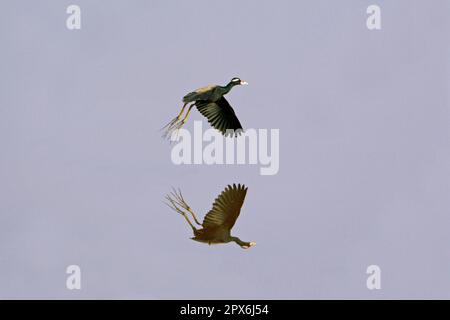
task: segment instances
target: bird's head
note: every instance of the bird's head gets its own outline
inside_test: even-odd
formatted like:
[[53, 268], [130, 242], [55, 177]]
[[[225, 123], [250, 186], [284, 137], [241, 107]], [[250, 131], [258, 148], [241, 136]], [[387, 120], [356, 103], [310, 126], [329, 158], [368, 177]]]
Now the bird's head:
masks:
[[256, 242], [252, 242], [254, 241], [250, 242], [249, 242], [242, 245], [240, 246], [244, 249], [248, 249], [256, 245]]
[[230, 239], [230, 241], [233, 241], [238, 244], [241, 248], [246, 249], [250, 249], [248, 248], [252, 247], [256, 245], [256, 242], [246, 242], [241, 240], [237, 237], [231, 236]]
[[235, 78], [231, 79], [230, 83], [234, 85], [247, 85], [249, 84], [245, 81], [244, 81], [237, 77], [233, 77]]

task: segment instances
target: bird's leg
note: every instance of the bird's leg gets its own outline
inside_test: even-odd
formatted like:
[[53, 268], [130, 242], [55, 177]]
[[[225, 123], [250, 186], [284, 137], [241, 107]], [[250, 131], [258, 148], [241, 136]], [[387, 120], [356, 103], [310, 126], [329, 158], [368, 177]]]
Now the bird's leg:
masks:
[[174, 118], [165, 126], [164, 125], [163, 129], [165, 128], [169, 128], [173, 126], [176, 122], [178, 122], [182, 115], [188, 103], [185, 103], [182, 108], [179, 114]]
[[182, 108], [180, 112], [176, 118], [179, 119], [180, 119], [181, 115], [183, 114], [184, 110], [188, 103], [185, 103]]
[[175, 130], [179, 130], [183, 125], [186, 121], [190, 114], [192, 108], [194, 107], [195, 103], [194, 103], [190, 105], [188, 110], [185, 116], [182, 120], [178, 122], [174, 128]]
[[186, 213], [185, 213], [183, 214], [182, 214], [190, 226], [194, 232], [198, 230], [196, 228], [189, 219]]
[[170, 196], [166, 196], [166, 199], [170, 202], [165, 204], [171, 208], [171, 209], [181, 214], [186, 220], [194, 232], [197, 231], [197, 230], [190, 220], [189, 219], [186, 212], [182, 211], [176, 204], [176, 203]]
[[173, 132], [176, 132], [175, 138], [171, 140], [178, 140], [178, 133], [181, 128], [184, 124], [189, 116], [192, 108], [194, 107], [195, 103], [194, 103], [190, 105], [188, 110], [185, 116], [182, 120], [177, 122], [171, 126], [167, 129], [167, 136], [170, 137], [173, 135]]
[[189, 212], [192, 216], [196, 224], [198, 224], [199, 226], [203, 226], [202, 225], [197, 218], [196, 215], [190, 207], [186, 202], [183, 197], [180, 189], [177, 190], [173, 189], [172, 194], [172, 195], [175, 199], [176, 204], [184, 209]]
[[182, 121], [181, 119], [181, 125], [183, 125], [186, 121], [190, 114], [192, 108], [194, 107], [195, 103], [194, 103], [190, 105], [188, 111], [183, 119]]
[[[178, 140], [178, 133], [180, 128], [181, 128], [188, 118], [192, 108], [195, 104], [195, 103], [191, 104], [189, 107], [188, 111], [185, 116], [181, 121], [179, 120], [187, 104], [187, 102], [183, 107], [179, 115], [175, 118], [167, 125], [163, 128], [167, 128], [165, 134], [163, 135], [165, 138], [169, 138], [174, 141]], [[173, 137], [173, 133], [176, 132], [176, 134], [174, 138]]]
[[160, 130], [165, 130], [165, 132], [163, 136], [164, 137], [166, 138], [171, 136], [172, 131], [173, 133], [174, 127], [180, 119], [188, 103], [185, 103], [182, 108], [178, 115], [174, 118], [166, 125]]

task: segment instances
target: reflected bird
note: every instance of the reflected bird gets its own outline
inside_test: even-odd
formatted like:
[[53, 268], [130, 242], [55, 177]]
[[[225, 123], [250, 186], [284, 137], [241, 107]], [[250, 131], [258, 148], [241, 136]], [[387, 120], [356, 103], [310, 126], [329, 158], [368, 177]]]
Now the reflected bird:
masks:
[[[165, 132], [163, 136], [167, 138], [171, 138], [173, 132], [177, 132], [181, 128], [188, 118], [193, 107], [196, 106], [199, 112], [206, 117], [211, 126], [220, 131], [225, 136], [239, 135], [242, 130], [242, 127], [232, 107], [224, 97], [235, 85], [247, 85], [247, 82], [235, 77], [225, 86], [212, 85], [200, 88], [184, 96], [182, 100], [184, 104], [179, 114], [164, 127]], [[190, 104], [184, 117], [182, 117], [185, 110], [188, 104]]]
[[[237, 184], [227, 186], [223, 192], [215, 199], [212, 209], [208, 212], [204, 218], [203, 223], [199, 222], [194, 212], [185, 201], [180, 190], [173, 190], [170, 194], [166, 196], [167, 204], [170, 208], [179, 213], [183, 216], [192, 229], [194, 234], [193, 240], [209, 244], [220, 244], [234, 242], [238, 244], [242, 248], [247, 249], [255, 245], [255, 242], [246, 242], [241, 240], [237, 237], [231, 236], [231, 231], [239, 215], [248, 189], [243, 185]], [[194, 221], [200, 228], [196, 228], [189, 218], [189, 213]]]

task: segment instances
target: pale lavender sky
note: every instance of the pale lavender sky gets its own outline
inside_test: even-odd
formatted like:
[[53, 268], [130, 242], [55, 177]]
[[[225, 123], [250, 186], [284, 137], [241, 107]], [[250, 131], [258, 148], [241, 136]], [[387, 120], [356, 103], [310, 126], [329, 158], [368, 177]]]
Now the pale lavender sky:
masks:
[[[290, 298], [450, 298], [450, 121], [449, 77], [450, 1], [259, 1], [76, 1], [10, 1], [2, 3], [0, 22], [0, 298]], [[161, 139], [158, 129], [179, 111], [181, 97], [192, 89], [211, 83], [223, 84], [238, 75], [251, 85], [234, 89], [228, 96], [245, 128], [280, 128], [280, 170], [277, 176], [261, 176], [257, 166], [174, 166], [170, 159], [170, 145]], [[233, 233], [245, 240], [255, 240], [258, 246], [246, 251], [233, 244], [210, 247], [190, 240], [191, 231], [182, 218], [161, 203], [170, 186], [180, 186], [189, 202], [201, 217], [208, 211], [215, 196], [229, 183], [246, 183], [249, 193]], [[72, 263], [82, 268], [82, 291], [67, 291], [65, 268]], [[375, 3], [382, 7], [382, 31], [369, 31], [366, 27], [366, 7]], [[366, 266], [377, 263], [382, 268], [382, 290], [369, 291], [366, 287]], [[70, 32], [65, 25], [67, 5], [78, 4], [82, 11], [82, 30]], [[196, 111], [187, 126], [202, 118]]]

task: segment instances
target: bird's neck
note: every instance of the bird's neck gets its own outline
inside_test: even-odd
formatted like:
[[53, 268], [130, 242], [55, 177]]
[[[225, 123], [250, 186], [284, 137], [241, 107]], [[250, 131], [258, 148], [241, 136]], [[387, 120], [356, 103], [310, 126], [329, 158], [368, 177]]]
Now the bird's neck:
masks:
[[231, 236], [231, 241], [233, 241], [239, 245], [239, 246], [244, 247], [250, 247], [250, 243], [249, 242], [245, 242], [241, 240], [237, 237]]
[[225, 94], [229, 92], [236, 84], [233, 82], [228, 83], [226, 86], [224, 86], [221, 87], [222, 89], [223, 94]]

